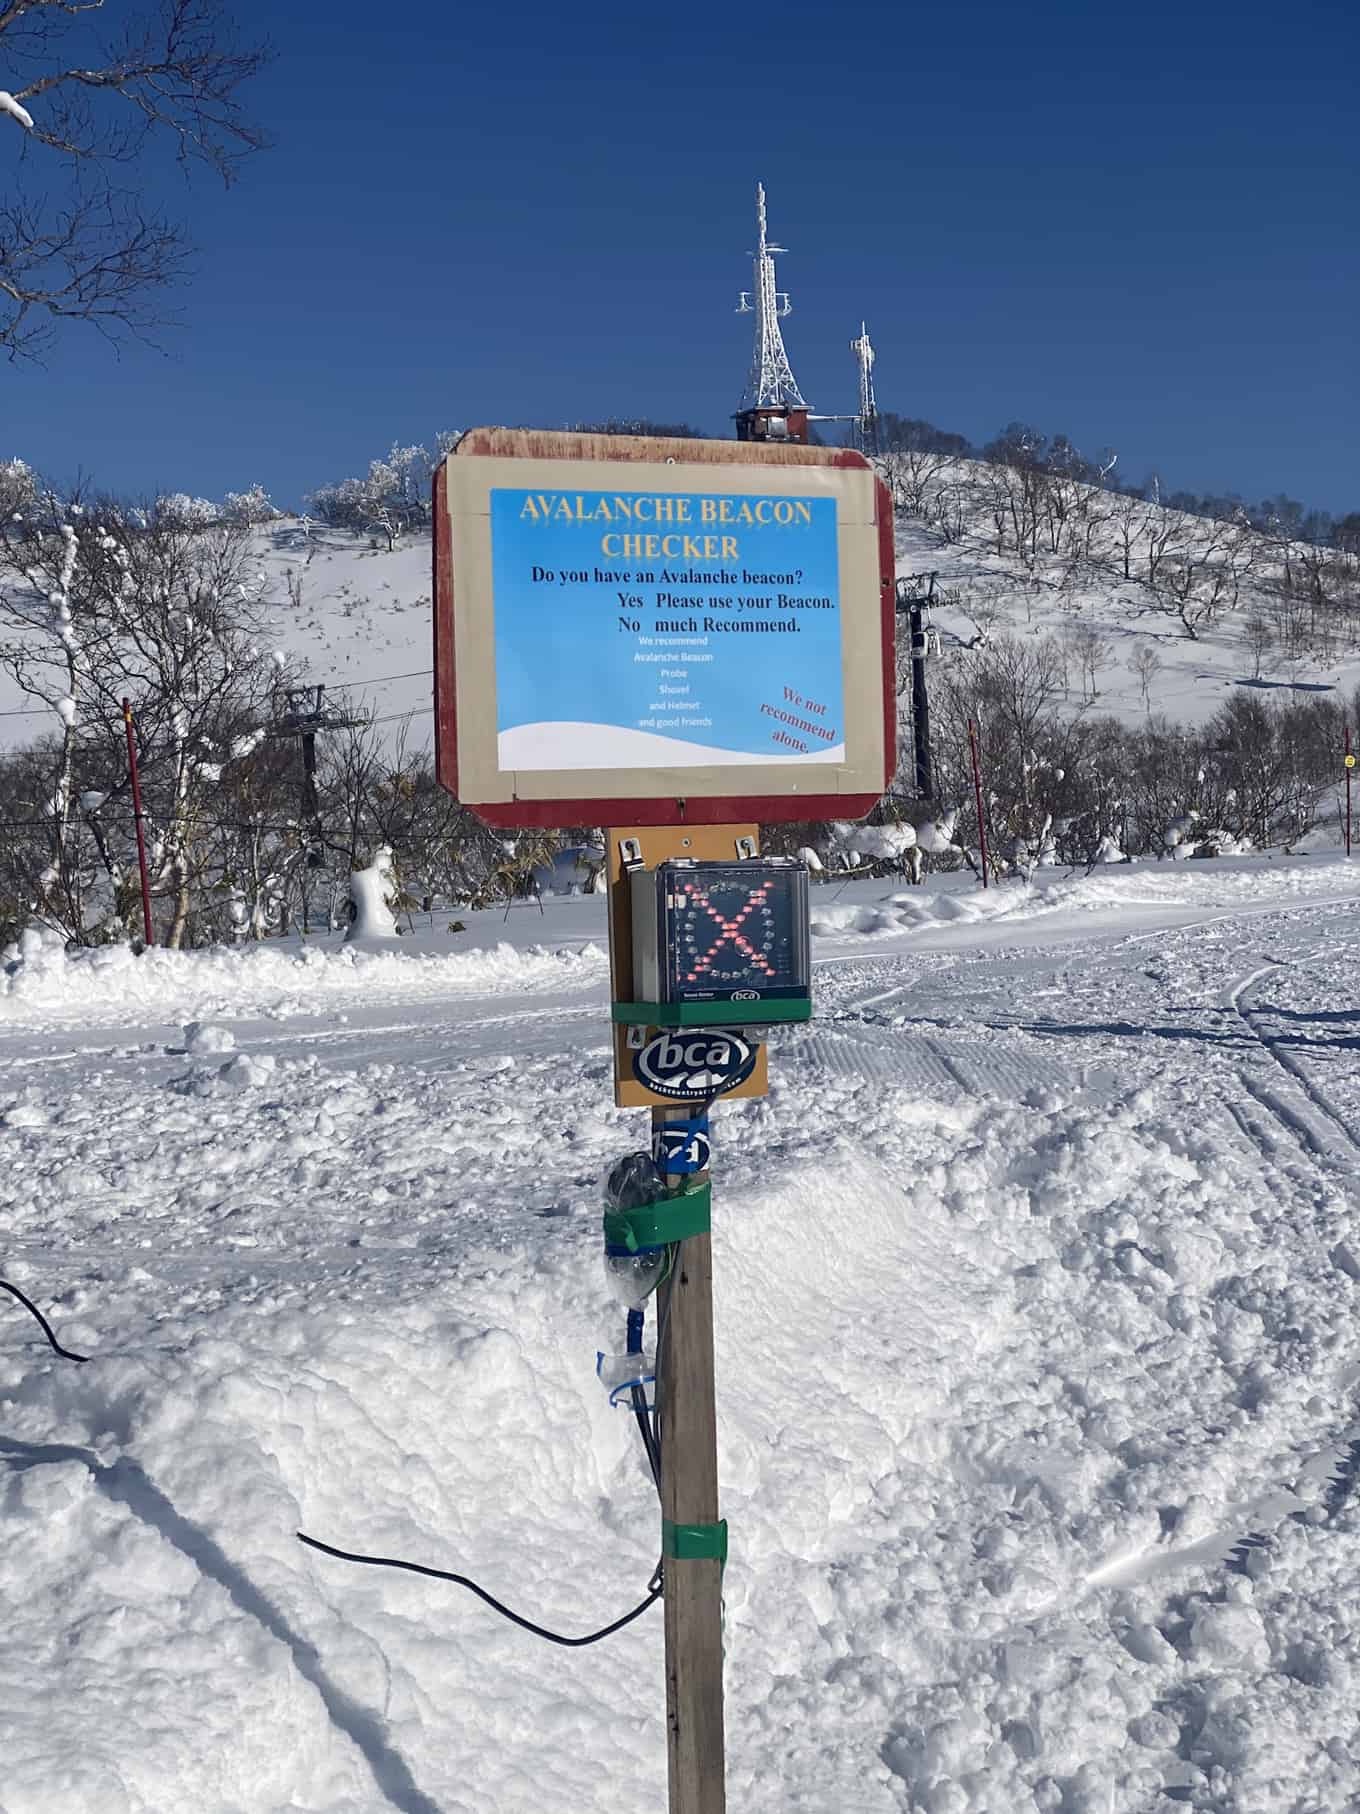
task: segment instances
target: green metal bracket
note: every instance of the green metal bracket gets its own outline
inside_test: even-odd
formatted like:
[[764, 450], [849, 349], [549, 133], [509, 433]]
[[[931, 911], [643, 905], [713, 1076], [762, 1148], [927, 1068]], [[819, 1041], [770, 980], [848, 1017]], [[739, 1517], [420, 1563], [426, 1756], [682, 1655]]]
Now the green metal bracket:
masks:
[[609, 1247], [630, 1253], [667, 1246], [711, 1230], [711, 1189], [707, 1183], [688, 1189], [677, 1195], [634, 1209], [606, 1211], [603, 1218], [605, 1243]]
[[728, 1526], [726, 1520], [710, 1523], [675, 1523], [663, 1519], [663, 1558], [681, 1560], [715, 1559], [725, 1565], [728, 1557]]
[[724, 1001], [664, 1003], [614, 1002], [610, 1008], [614, 1023], [660, 1027], [715, 1026], [732, 1027], [759, 1026], [768, 1024], [806, 1022], [813, 1018], [811, 1001], [793, 999], [752, 1003]]

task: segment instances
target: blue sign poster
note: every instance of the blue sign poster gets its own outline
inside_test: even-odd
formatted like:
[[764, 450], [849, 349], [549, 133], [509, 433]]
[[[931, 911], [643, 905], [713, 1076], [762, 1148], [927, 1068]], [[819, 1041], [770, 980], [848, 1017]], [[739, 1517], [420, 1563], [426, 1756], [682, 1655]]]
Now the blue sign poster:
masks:
[[490, 496], [499, 768], [503, 771], [608, 770], [831, 763], [845, 760], [837, 520], [834, 498], [689, 492], [541, 491], [493, 487]]

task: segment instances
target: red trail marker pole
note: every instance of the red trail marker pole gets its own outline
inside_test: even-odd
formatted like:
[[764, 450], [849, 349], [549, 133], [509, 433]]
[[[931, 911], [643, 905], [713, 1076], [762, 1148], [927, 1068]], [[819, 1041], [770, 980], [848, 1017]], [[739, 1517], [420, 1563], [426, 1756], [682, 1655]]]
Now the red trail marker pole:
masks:
[[123, 698], [122, 707], [126, 735], [138, 857], [145, 940], [146, 946], [152, 946], [154, 942], [141, 796], [132, 711], [129, 699]]
[[979, 747], [975, 723], [970, 719], [968, 727], [970, 743], [972, 768], [978, 823], [982, 878], [982, 885], [985, 890], [988, 885], [988, 855], [980, 767]]

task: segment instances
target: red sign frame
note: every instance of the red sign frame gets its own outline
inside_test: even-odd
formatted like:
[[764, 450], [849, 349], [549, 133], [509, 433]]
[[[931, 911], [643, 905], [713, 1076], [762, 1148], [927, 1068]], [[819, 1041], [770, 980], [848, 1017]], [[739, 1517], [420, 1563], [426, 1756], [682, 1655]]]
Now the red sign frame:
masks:
[[[435, 473], [433, 503], [433, 599], [436, 775], [441, 784], [488, 825], [513, 829], [608, 825], [710, 825], [752, 820], [765, 823], [862, 818], [876, 806], [889, 785], [895, 768], [897, 739], [895, 555], [891, 493], [881, 477], [876, 482], [883, 677], [884, 776], [878, 792], [789, 795], [738, 795], [701, 797], [520, 799], [484, 802], [464, 798], [459, 790], [454, 622], [454, 577], [445, 465]], [[854, 450], [779, 444], [682, 441], [659, 438], [483, 428], [469, 431], [458, 444], [458, 454], [653, 463], [701, 456], [707, 464], [726, 460], [771, 466], [821, 465], [871, 471], [871, 461]]]

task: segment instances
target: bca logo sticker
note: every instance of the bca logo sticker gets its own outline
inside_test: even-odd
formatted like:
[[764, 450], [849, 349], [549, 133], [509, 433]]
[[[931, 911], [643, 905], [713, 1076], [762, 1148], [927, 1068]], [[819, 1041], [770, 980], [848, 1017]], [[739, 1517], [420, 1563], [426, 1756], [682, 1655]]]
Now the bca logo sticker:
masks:
[[750, 1076], [755, 1066], [759, 1046], [732, 1031], [702, 1030], [663, 1030], [632, 1057], [635, 1078], [654, 1093], [671, 1099], [700, 1100], [720, 1095], [738, 1086]]

